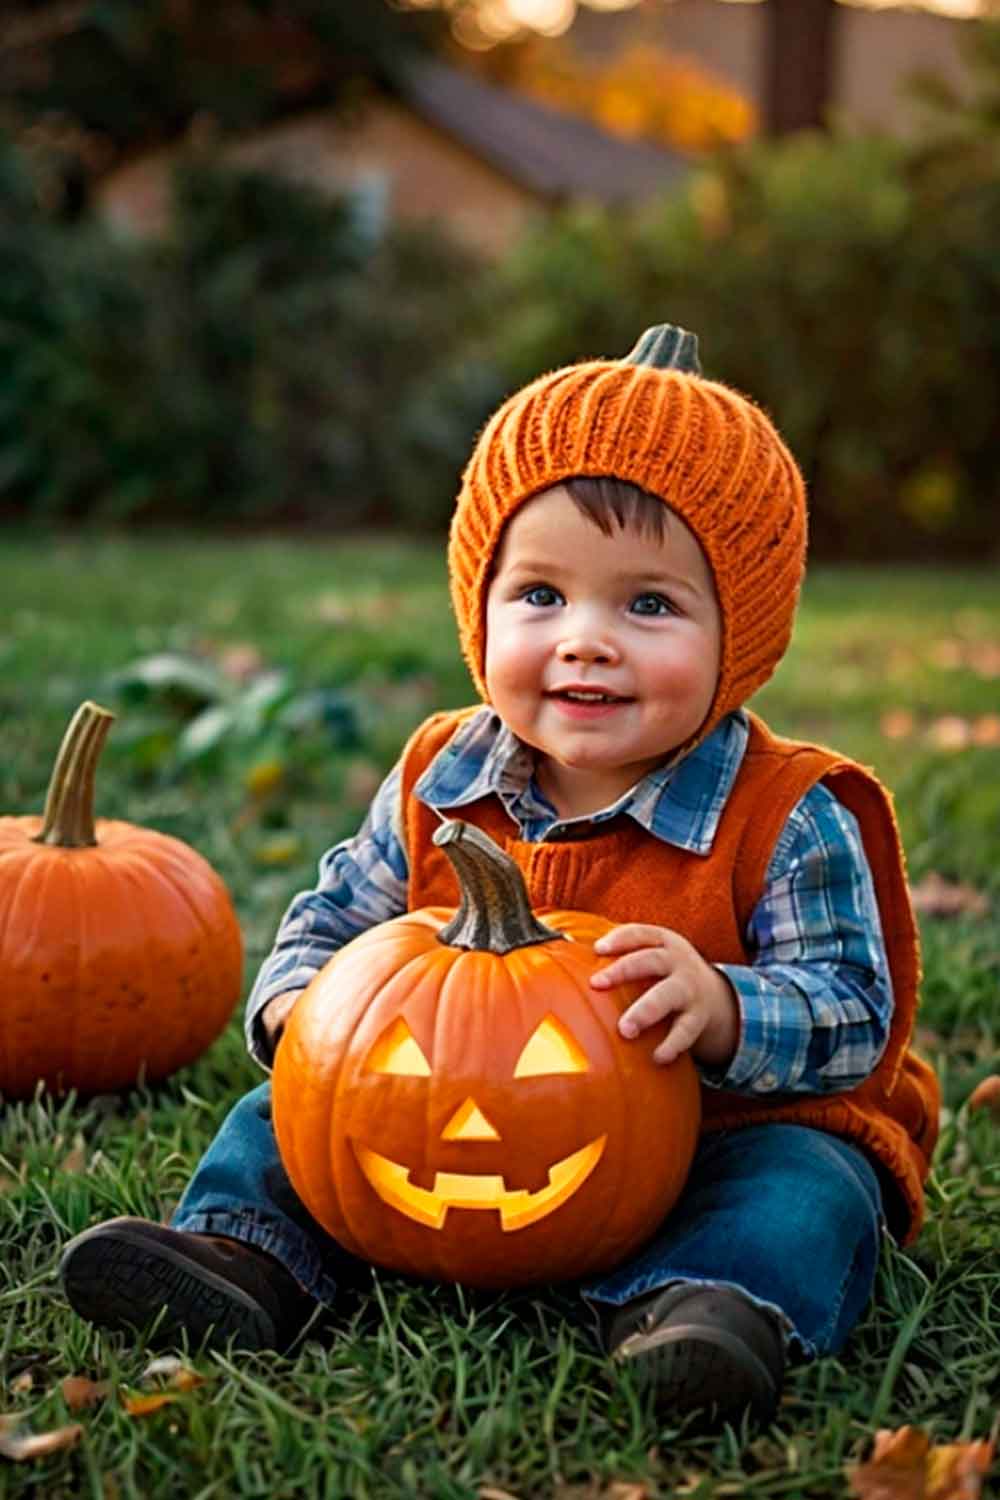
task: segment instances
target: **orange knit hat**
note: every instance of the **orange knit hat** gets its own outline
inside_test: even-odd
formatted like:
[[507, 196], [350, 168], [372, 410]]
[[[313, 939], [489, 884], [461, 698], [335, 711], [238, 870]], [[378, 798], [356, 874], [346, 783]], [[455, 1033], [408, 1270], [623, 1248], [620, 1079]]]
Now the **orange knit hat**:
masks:
[[467, 465], [451, 526], [448, 557], [451, 593], [463, 652], [480, 695], [484, 698], [485, 605], [492, 564], [504, 524], [522, 502], [573, 476], [612, 477], [631, 482], [663, 500], [687, 524], [702, 545], [714, 577], [722, 619], [722, 650], [715, 698], [697, 738], [702, 739], [726, 713], [742, 705], [772, 674], [789, 643], [804, 566], [806, 523], [804, 486], [798, 467], [769, 419], [742, 394], [701, 377], [695, 336], [665, 324], [647, 331], [626, 359], [584, 362], [544, 375], [507, 400], [487, 424]]

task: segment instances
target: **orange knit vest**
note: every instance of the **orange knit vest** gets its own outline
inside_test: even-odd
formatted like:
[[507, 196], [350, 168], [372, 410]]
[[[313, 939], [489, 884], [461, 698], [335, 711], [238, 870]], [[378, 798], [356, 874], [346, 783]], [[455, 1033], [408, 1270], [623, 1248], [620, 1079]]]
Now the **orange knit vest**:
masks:
[[[484, 830], [516, 860], [525, 877], [533, 907], [591, 910], [615, 922], [650, 922], [679, 930], [711, 962], [741, 964], [751, 961], [745, 941], [748, 920], [761, 893], [773, 847], [793, 807], [810, 787], [821, 780], [858, 819], [866, 853], [872, 868], [895, 993], [895, 1007], [887, 1049], [871, 1077], [851, 1091], [829, 1095], [747, 1095], [702, 1088], [705, 1131], [773, 1121], [796, 1122], [851, 1139], [881, 1165], [886, 1194], [886, 1213], [893, 1232], [906, 1243], [916, 1235], [924, 1215], [923, 1187], [938, 1129], [939, 1089], [932, 1069], [909, 1049], [920, 977], [917, 931], [908, 894], [903, 857], [889, 795], [871, 773], [826, 749], [777, 737], [754, 714], [746, 753], [707, 858], [655, 839], [625, 815], [583, 839], [533, 843], [524, 841], [497, 797], [491, 795], [458, 809], [457, 815]], [[402, 753], [401, 810], [410, 870], [408, 908], [457, 904], [457, 885], [447, 857], [431, 843], [439, 816], [411, 795], [418, 777], [476, 709], [436, 714], [418, 728]]]

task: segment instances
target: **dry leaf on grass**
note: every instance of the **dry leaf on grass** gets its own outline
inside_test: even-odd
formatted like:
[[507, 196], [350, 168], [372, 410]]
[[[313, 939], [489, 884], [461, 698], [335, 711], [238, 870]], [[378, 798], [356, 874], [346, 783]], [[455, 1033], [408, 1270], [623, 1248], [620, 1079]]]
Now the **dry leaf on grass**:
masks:
[[77, 1133], [70, 1151], [60, 1163], [59, 1171], [69, 1174], [79, 1174], [85, 1172], [87, 1168], [87, 1146], [82, 1133]]
[[78, 1442], [83, 1430], [79, 1423], [41, 1433], [24, 1432], [19, 1416], [1, 1415], [0, 1420], [0, 1456], [15, 1461], [30, 1461], [73, 1446]]
[[152, 1361], [143, 1372], [142, 1379], [144, 1383], [160, 1378], [166, 1378], [168, 1388], [151, 1391], [123, 1391], [121, 1398], [124, 1409], [132, 1416], [147, 1416], [179, 1400], [183, 1394], [206, 1383], [207, 1379], [175, 1356], [162, 1356]]
[[179, 1391], [187, 1391], [206, 1383], [207, 1378], [186, 1364], [178, 1356], [166, 1355], [153, 1359], [143, 1372], [141, 1378], [144, 1383], [157, 1378], [166, 1379], [169, 1388]]
[[983, 1481], [993, 1462], [995, 1440], [934, 1446], [921, 1428], [905, 1426], [896, 1430], [881, 1430], [877, 1433], [871, 1460], [849, 1471], [850, 1492], [860, 1500], [978, 1500], [983, 1492]]
[[912, 736], [916, 727], [916, 721], [913, 713], [905, 709], [891, 709], [882, 714], [880, 721], [880, 729], [883, 737], [892, 740], [902, 740]]
[[110, 1394], [112, 1389], [111, 1381], [96, 1382], [81, 1376], [67, 1376], [60, 1383], [61, 1394], [71, 1412], [76, 1412], [93, 1407]]
[[930, 871], [923, 879], [911, 888], [911, 897], [915, 911], [925, 915], [948, 917], [966, 915], [983, 916], [988, 914], [990, 907], [987, 897], [981, 892], [966, 884], [950, 882], [936, 871]]
[[988, 1109], [999, 1123], [1000, 1121], [1000, 1075], [993, 1074], [982, 1080], [973, 1091], [968, 1100], [968, 1106], [970, 1110], [975, 1111], [982, 1109]]
[[991, 747], [1000, 746], [1000, 715], [993, 713], [979, 716], [973, 723], [972, 736], [973, 744], [980, 747]]
[[122, 1406], [130, 1416], [146, 1416], [154, 1413], [166, 1406], [177, 1402], [180, 1398], [179, 1393], [170, 1391], [142, 1393], [124, 1391], [121, 1397]]
[[245, 683], [265, 668], [265, 661], [258, 647], [251, 643], [235, 643], [222, 648], [218, 657], [219, 668], [225, 677], [237, 683]]

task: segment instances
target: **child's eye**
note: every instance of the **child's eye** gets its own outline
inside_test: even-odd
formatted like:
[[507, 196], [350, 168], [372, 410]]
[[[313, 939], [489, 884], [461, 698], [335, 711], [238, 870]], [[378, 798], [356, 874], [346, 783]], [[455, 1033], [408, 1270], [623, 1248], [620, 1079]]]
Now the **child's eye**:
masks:
[[646, 592], [638, 595], [633, 601], [630, 607], [634, 613], [648, 616], [677, 613], [669, 599], [659, 593], [651, 592]]
[[557, 591], [548, 585], [537, 585], [523, 591], [520, 598], [535, 607], [543, 608], [550, 607], [560, 602], [561, 597]]

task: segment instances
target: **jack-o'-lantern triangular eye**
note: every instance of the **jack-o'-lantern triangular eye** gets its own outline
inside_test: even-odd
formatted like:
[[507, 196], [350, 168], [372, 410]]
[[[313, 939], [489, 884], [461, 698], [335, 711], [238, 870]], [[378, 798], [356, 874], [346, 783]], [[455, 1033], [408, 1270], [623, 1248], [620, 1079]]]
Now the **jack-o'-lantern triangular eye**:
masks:
[[587, 1057], [565, 1026], [551, 1012], [541, 1022], [526, 1044], [518, 1060], [514, 1074], [515, 1078], [566, 1073], [586, 1072], [590, 1069]]
[[409, 1028], [402, 1018], [397, 1018], [376, 1043], [369, 1054], [366, 1066], [368, 1070], [386, 1074], [427, 1077], [431, 1075], [431, 1067]]

